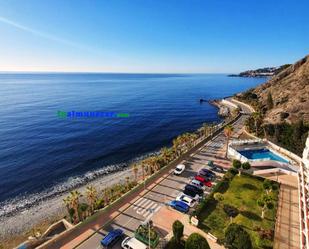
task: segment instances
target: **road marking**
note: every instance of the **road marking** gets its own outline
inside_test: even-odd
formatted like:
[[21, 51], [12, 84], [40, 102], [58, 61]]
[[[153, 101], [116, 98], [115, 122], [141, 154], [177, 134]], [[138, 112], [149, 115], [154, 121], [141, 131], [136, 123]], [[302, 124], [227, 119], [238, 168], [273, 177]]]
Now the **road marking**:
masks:
[[[140, 212], [137, 211], [138, 214], [143, 215], [143, 213], [147, 211], [154, 203], [152, 200], [147, 206], [143, 207], [143, 210]], [[155, 205], [157, 205], [156, 203]]]
[[142, 215], [145, 217], [146, 217], [150, 214], [149, 213], [153, 212], [151, 211], [155, 209], [155, 207], [159, 204], [153, 203], [155, 204], [150, 206], [152, 207], [147, 207], [149, 208], [145, 209], [146, 212]]
[[137, 202], [133, 204], [135, 205], [133, 209], [135, 210], [139, 208], [140, 208], [141, 205], [143, 205], [143, 203], [149, 201], [149, 199], [143, 198], [142, 198]]
[[149, 201], [150, 202], [152, 201], [148, 199], [145, 199], [148, 201], [144, 202], [143, 206], [139, 206], [139, 207], [136, 211], [138, 214], [142, 211], [144, 206], [147, 205], [148, 205]]
[[147, 214], [145, 213], [144, 217], [146, 217], [146, 219], [150, 219], [155, 213], [159, 211], [162, 206], [162, 204], [158, 206], [157, 206], [155, 210], [152, 212], [149, 211], [150, 214], [145, 215]]

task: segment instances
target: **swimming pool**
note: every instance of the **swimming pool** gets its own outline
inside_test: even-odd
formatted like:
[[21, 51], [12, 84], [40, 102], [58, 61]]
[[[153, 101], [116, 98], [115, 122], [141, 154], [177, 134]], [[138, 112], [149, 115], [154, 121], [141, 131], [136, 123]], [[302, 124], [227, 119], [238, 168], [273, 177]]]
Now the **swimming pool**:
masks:
[[250, 160], [260, 160], [258, 159], [267, 160], [272, 160], [281, 162], [288, 163], [288, 160], [287, 160], [272, 152], [268, 149], [264, 148], [262, 149], [248, 150], [244, 150], [238, 151], [239, 153], [245, 157]]

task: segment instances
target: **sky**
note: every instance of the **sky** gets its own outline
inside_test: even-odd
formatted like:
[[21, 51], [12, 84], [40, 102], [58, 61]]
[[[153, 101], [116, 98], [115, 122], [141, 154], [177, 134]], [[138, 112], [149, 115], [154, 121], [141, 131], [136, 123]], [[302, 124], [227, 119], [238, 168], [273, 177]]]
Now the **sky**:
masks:
[[161, 73], [234, 73], [249, 69], [293, 63], [309, 53], [309, 0], [155, 0], [26, 0], [0, 0], [0, 71], [104, 72]]

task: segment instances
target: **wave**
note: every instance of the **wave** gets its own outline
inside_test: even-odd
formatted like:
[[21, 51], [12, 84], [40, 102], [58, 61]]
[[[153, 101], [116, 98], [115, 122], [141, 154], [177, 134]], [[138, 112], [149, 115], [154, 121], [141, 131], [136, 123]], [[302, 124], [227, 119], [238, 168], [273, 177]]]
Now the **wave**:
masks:
[[139, 161], [150, 156], [159, 154], [159, 151], [154, 151], [142, 155], [123, 163], [108, 165], [96, 170], [86, 172], [85, 174], [76, 176], [70, 177], [64, 181], [42, 191], [30, 194], [25, 194], [0, 202], [0, 217], [7, 217], [12, 216], [16, 213], [32, 207], [39, 204], [39, 203], [58, 196], [69, 191], [86, 185], [99, 178], [118, 171], [122, 171], [126, 169], [131, 163]]

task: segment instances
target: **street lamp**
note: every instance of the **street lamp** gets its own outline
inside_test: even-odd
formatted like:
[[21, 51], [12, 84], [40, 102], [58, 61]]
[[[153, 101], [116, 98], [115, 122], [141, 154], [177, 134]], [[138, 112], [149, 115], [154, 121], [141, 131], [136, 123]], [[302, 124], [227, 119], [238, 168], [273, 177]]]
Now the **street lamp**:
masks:
[[[150, 234], [151, 222], [152, 224], [150, 217], [153, 215], [150, 215], [149, 218], [148, 217], [145, 221], [146, 224], [148, 224], [148, 243], [149, 249], [151, 248], [150, 239]], [[153, 214], [155, 210], [154, 208], [148, 208], [147, 211], [151, 214]]]

